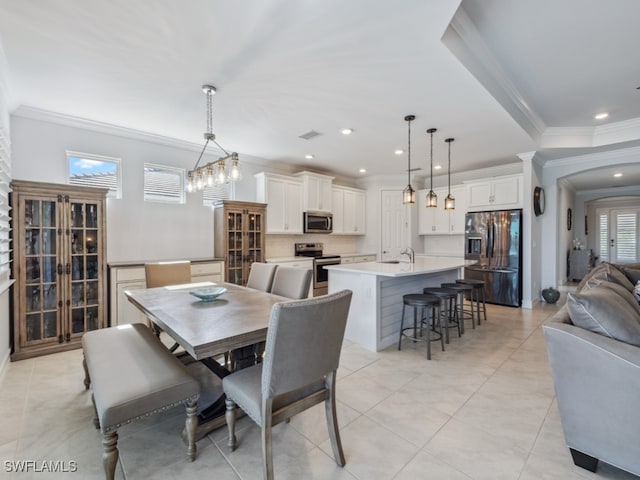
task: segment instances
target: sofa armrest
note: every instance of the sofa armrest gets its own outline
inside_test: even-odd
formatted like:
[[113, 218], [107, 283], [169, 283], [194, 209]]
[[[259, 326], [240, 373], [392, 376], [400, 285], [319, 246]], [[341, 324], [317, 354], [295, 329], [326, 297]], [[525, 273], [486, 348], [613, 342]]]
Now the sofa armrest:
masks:
[[640, 458], [637, 454], [640, 438], [640, 348], [573, 326], [559, 311], [543, 328], [565, 439], [569, 447], [640, 476]]

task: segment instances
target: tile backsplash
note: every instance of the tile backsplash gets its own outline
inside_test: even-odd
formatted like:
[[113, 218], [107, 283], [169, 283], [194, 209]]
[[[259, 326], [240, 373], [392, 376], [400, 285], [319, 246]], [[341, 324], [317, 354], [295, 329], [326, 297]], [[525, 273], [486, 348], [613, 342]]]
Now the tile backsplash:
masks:
[[266, 236], [266, 259], [273, 258], [291, 257], [295, 255], [294, 248], [294, 243], [322, 243], [324, 246], [323, 253], [328, 254], [335, 254], [357, 253], [357, 236], [338, 236], [318, 234], [290, 235], [282, 235], [272, 234]]

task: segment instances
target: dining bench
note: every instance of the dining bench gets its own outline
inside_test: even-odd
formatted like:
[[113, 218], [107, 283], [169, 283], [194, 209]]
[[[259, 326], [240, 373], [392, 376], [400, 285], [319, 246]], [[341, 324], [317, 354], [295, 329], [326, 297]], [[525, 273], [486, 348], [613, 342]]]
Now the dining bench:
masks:
[[120, 426], [182, 404], [186, 406], [186, 418], [184, 435], [187, 443], [187, 454], [189, 461], [194, 461], [196, 453], [195, 434], [198, 422], [197, 415], [197, 404], [200, 394], [200, 383], [187, 370], [180, 360], [168, 350], [146, 325], [137, 323], [122, 325], [91, 331], [84, 334], [82, 342], [84, 356], [85, 388], [92, 387], [92, 399], [95, 410], [94, 426], [102, 431], [103, 439], [103, 464], [107, 480], [113, 480], [119, 456], [117, 445], [117, 431]]

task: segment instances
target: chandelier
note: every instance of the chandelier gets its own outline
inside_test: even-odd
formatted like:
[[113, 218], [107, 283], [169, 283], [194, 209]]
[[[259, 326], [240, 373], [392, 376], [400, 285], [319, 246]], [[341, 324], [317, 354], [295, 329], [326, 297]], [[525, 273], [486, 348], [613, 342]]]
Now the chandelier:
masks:
[[[215, 185], [220, 185], [241, 180], [242, 175], [237, 152], [229, 153], [216, 142], [215, 135], [212, 131], [212, 98], [216, 91], [216, 87], [206, 84], [201, 87], [207, 98], [207, 130], [204, 134], [205, 143], [193, 169], [188, 172], [187, 188], [187, 192], [200, 191], [206, 187], [211, 187]], [[199, 164], [210, 141], [218, 147], [226, 155], [199, 167]]]

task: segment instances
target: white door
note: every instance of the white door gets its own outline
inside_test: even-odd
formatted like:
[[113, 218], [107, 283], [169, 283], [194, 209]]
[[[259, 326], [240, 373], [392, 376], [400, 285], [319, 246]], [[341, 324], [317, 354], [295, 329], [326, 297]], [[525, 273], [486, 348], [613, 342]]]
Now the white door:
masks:
[[597, 209], [598, 225], [598, 254], [601, 261], [607, 261], [613, 263], [634, 263], [638, 262], [640, 257], [639, 226], [640, 208], [626, 208], [622, 209]]
[[398, 258], [402, 250], [410, 245], [410, 240], [407, 209], [412, 207], [402, 205], [402, 191], [384, 190], [381, 193], [381, 259], [386, 260]]

